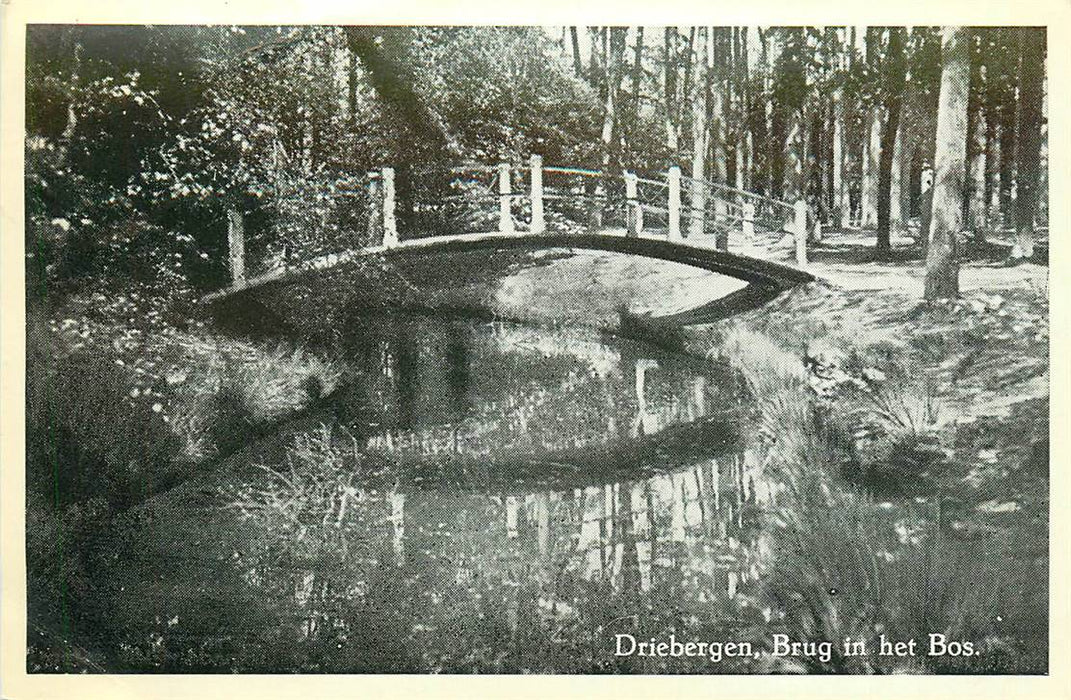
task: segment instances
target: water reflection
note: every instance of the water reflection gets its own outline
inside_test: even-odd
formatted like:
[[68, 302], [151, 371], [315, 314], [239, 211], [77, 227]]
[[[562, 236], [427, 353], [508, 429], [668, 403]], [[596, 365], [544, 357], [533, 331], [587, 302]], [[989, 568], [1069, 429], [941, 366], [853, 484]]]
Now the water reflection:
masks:
[[[756, 512], [767, 499], [760, 462], [742, 447], [750, 405], [730, 370], [642, 343], [586, 331], [422, 316], [382, 315], [360, 319], [337, 347], [360, 371], [358, 378], [336, 393], [328, 426], [292, 435], [285, 461], [272, 473], [249, 468], [221, 474], [224, 507], [204, 504], [202, 490], [176, 491], [140, 525], [117, 539], [128, 551], [101, 571], [112, 593], [98, 623], [116, 636], [123, 668], [219, 670], [216, 658], [229, 670], [348, 672], [450, 671], [455, 672], [728, 672], [728, 666], [696, 667], [665, 660], [614, 658], [614, 633], [665, 634], [704, 639], [740, 639], [750, 627], [744, 612], [762, 552]], [[167, 577], [172, 595], [160, 597], [152, 586]], [[242, 601], [233, 611], [221, 609], [220, 601]]]
[[339, 396], [340, 414], [369, 450], [395, 461], [417, 481], [447, 474], [464, 474], [474, 469], [484, 479], [497, 475], [510, 480], [604, 474], [673, 469], [726, 450], [735, 442], [741, 391], [725, 368], [632, 341], [574, 329], [549, 330], [508, 323], [480, 323], [456, 319], [388, 315], [365, 319], [344, 349], [356, 366], [375, 369]]
[[[432, 647], [443, 606], [499, 618], [512, 635], [523, 625], [555, 630], [589, 617], [593, 593], [639, 602], [657, 593], [709, 623], [732, 605], [742, 587], [758, 576], [757, 506], [766, 499], [760, 467], [740, 446], [741, 417], [748, 407], [740, 387], [728, 369], [629, 340], [572, 329], [541, 329], [514, 324], [389, 315], [366, 319], [346, 348], [357, 364], [375, 368], [362, 383], [342, 392], [343, 413], [364, 454], [386, 461], [399, 477], [392, 487], [365, 495], [363, 514], [351, 523], [351, 537], [378, 543], [378, 567], [389, 561], [401, 586], [389, 603], [404, 610], [422, 644]], [[369, 584], [358, 576], [355, 596], [364, 596]], [[370, 561], [365, 574], [376, 575]]]

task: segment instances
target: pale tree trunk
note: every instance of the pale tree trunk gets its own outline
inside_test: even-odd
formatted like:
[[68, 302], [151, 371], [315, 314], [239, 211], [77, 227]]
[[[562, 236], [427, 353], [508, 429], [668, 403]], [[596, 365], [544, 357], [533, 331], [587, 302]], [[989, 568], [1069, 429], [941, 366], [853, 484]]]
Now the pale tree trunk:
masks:
[[976, 241], [984, 241], [986, 220], [985, 212], [986, 206], [985, 193], [986, 189], [985, 168], [987, 127], [982, 74], [983, 41], [987, 35], [972, 31], [970, 64], [971, 70], [971, 84], [968, 109], [968, 173], [964, 203], [967, 228], [971, 229]]
[[[707, 76], [713, 75], [713, 107], [711, 136], [713, 140], [712, 149], [714, 175], [717, 182], [726, 184], [728, 179], [728, 150], [727, 146], [728, 122], [730, 107], [728, 103], [725, 63], [728, 59], [724, 52], [723, 29], [710, 28], [710, 44], [704, 59], [707, 63]], [[727, 229], [720, 227], [717, 236], [716, 247], [721, 250], [728, 249]], [[726, 204], [720, 197], [715, 204], [716, 217], [723, 223], [727, 213]], [[716, 46], [719, 53], [713, 53]]]
[[637, 27], [634, 50], [634, 58], [632, 72], [632, 87], [633, 91], [632, 110], [632, 128], [634, 129], [638, 127], [640, 121], [642, 81], [643, 73], [642, 61], [644, 42], [644, 27]]
[[906, 152], [908, 145], [907, 127], [906, 120], [900, 120], [896, 134], [891, 170], [890, 193], [890, 233], [903, 235], [907, 230], [907, 224], [909, 217], [909, 204], [906, 200], [910, 193], [910, 158]]
[[[623, 27], [610, 27], [609, 31], [607, 51], [603, 61], [605, 87], [603, 124], [601, 134], [602, 156], [601, 163], [605, 179], [611, 171], [611, 166], [616, 167], [619, 163], [615, 147], [615, 133], [620, 129], [617, 112], [620, 100], [621, 68], [625, 49], [627, 28]], [[596, 191], [598, 203], [596, 207], [597, 216], [596, 227], [601, 227], [603, 210], [610, 203], [603, 201], [607, 191], [601, 179]]]
[[766, 102], [765, 123], [767, 142], [767, 171], [768, 181], [767, 194], [774, 198], [782, 198], [784, 189], [784, 139], [785, 135], [783, 109], [775, 106], [775, 100], [770, 97], [774, 91], [774, 76], [776, 68], [780, 63], [783, 44], [780, 28], [768, 27], [764, 33], [766, 52], [764, 91], [767, 96]]
[[862, 216], [861, 227], [866, 228], [877, 227], [877, 218], [880, 158], [881, 144], [881, 128], [882, 122], [880, 106], [874, 105], [868, 111], [868, 138], [864, 153], [862, 191]]
[[968, 49], [971, 31], [966, 28], [947, 27], [942, 29], [942, 71], [935, 145], [935, 177], [927, 249], [925, 285], [925, 299], [933, 300], [958, 296], [958, 262], [956, 258], [956, 238], [962, 227], [962, 201], [967, 139], [967, 109], [970, 73]]
[[[874, 101], [867, 107], [867, 122], [866, 141], [864, 146], [861, 197], [861, 227], [866, 228], [876, 227], [877, 223], [881, 140], [881, 124], [882, 120], [881, 105]], [[868, 26], [864, 32], [865, 50], [865, 63], [873, 73], [878, 73], [882, 28]]]
[[885, 105], [886, 119], [880, 143], [878, 200], [877, 207], [877, 250], [888, 251], [892, 248], [890, 242], [893, 169], [896, 140], [898, 135], [906, 74], [906, 66], [903, 49], [903, 28], [889, 28], [889, 41], [887, 55], [884, 62], [883, 79], [887, 96]]
[[747, 167], [745, 154], [746, 144], [744, 134], [740, 134], [737, 139], [734, 145], [735, 169], [735, 175], [734, 188], [741, 190], [746, 189], [745, 176], [745, 171]]
[[1046, 47], [1045, 29], [1024, 27], [1018, 29], [1020, 48], [1019, 94], [1017, 119], [1016, 156], [1017, 182], [1015, 206], [1015, 222], [1016, 236], [1012, 256], [1018, 258], [1029, 258], [1033, 256], [1034, 236], [1034, 221], [1037, 211], [1039, 196], [1039, 164], [1041, 153], [1041, 130], [1043, 99], [1043, 77]]
[[676, 48], [677, 31], [675, 27], [666, 27], [664, 35], [664, 88], [666, 143], [671, 162], [676, 162], [677, 156], [679, 150], [677, 125], [675, 117], [675, 107], [677, 87]]
[[593, 26], [588, 28], [589, 41], [591, 46], [588, 69], [588, 82], [595, 88], [599, 95], [600, 101], [606, 98], [603, 92], [606, 85], [604, 81], [605, 60], [607, 55], [606, 36], [606, 27]]
[[737, 82], [737, 91], [739, 108], [735, 142], [736, 146], [736, 185], [738, 189], [744, 190], [750, 186], [751, 170], [750, 137], [751, 131], [749, 127], [750, 104], [749, 85], [748, 29], [741, 27], [737, 29], [737, 40], [739, 45], [738, 58], [738, 64], [734, 72]]
[[975, 117], [971, 137], [972, 141], [971, 154], [969, 162], [969, 174], [971, 185], [968, 209], [969, 215], [969, 227], [974, 233], [975, 240], [980, 242], [985, 240], [986, 216], [986, 169], [987, 149], [986, 128], [984, 110], [978, 109], [975, 113]]
[[1000, 206], [1001, 178], [1000, 164], [1002, 159], [1000, 131], [1002, 127], [1000, 123], [989, 121], [991, 115], [987, 115], [987, 139], [986, 162], [987, 192], [989, 193], [987, 205], [987, 227], [990, 231], [999, 230], [1000, 222]]
[[[699, 237], [704, 231], [706, 205], [705, 164], [708, 148], [708, 134], [707, 113], [710, 88], [708, 81], [707, 68], [708, 34], [706, 28], [700, 28], [696, 40], [697, 66], [696, 80], [697, 94], [692, 99], [692, 121], [693, 151], [691, 175], [693, 179], [691, 186], [689, 236]], [[720, 102], [720, 96], [715, 96], [716, 102]], [[715, 114], [715, 119], [721, 119]]]
[[803, 156], [804, 144], [804, 127], [802, 110], [796, 109], [789, 109], [787, 117], [787, 134], [784, 146], [785, 174], [785, 181], [784, 200], [793, 202], [803, 197], [804, 175], [804, 160]]
[[[1003, 92], [999, 110], [1001, 124], [1000, 135], [1000, 178], [999, 197], [1000, 215], [997, 221], [1001, 229], [1014, 225], [1015, 166], [1016, 132], [1016, 109], [1015, 90], [1013, 86]], [[1014, 33], [1018, 29], [1011, 27], [1001, 29], [1006, 40], [1014, 44]]]
[[837, 88], [834, 94], [833, 163], [833, 189], [838, 214], [840, 229], [845, 230], [850, 226], [850, 197], [845, 175], [847, 152], [844, 146], [845, 116], [844, 93], [843, 88]]

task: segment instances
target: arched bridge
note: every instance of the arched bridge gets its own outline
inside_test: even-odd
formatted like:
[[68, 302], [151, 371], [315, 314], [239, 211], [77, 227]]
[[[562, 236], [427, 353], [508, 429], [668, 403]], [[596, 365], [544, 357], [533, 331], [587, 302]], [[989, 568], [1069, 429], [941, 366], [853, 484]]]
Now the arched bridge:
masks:
[[785, 289], [814, 279], [805, 269], [809, 211], [804, 202], [788, 203], [709, 181], [683, 177], [679, 168], [673, 165], [662, 178], [643, 177], [627, 171], [619, 175], [568, 167], [544, 167], [538, 155], [526, 166], [471, 166], [405, 173], [405, 197], [399, 196], [400, 178], [391, 167], [367, 173], [350, 188], [335, 187], [329, 197], [353, 204], [358, 213], [337, 239], [320, 245], [320, 254], [301, 261], [285, 251], [255, 275], [247, 276], [244, 227], [241, 215], [229, 212], [229, 241], [232, 284], [204, 298], [210, 304], [269, 288], [277, 288], [373, 257], [391, 261], [439, 253], [552, 248], [569, 248], [614, 252], [680, 263], [743, 280], [749, 285], [731, 297], [682, 315], [678, 320], [691, 323], [710, 316], [728, 302], [770, 298]]

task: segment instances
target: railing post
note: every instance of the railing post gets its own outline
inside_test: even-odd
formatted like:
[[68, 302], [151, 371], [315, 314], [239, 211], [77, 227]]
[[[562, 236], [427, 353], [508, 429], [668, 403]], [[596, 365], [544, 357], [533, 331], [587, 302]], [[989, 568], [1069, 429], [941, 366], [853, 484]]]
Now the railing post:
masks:
[[742, 222], [742, 233], [745, 240], [750, 243], [754, 237], [755, 204], [749, 201], [742, 204], [743, 213]]
[[794, 209], [794, 222], [793, 226], [794, 230], [796, 264], [800, 267], [807, 267], [807, 256], [806, 245], [808, 232], [807, 231], [807, 205], [805, 201], [801, 199], [795, 202]]
[[381, 173], [382, 180], [383, 214], [383, 247], [393, 247], [399, 243], [395, 207], [395, 172], [393, 167], [383, 167]]
[[243, 218], [240, 212], [232, 207], [227, 209], [228, 239], [229, 264], [232, 282], [236, 284], [244, 281], [245, 277], [245, 239]]
[[669, 168], [668, 175], [668, 238], [671, 240], [681, 240], [680, 220], [681, 208], [681, 171], [679, 166], [674, 165]]
[[626, 170], [624, 177], [626, 192], [626, 210], [627, 214], [626, 229], [626, 235], [633, 237], [638, 237], [642, 234], [643, 226], [643, 212], [638, 200], [638, 178], [636, 174]]
[[506, 233], [512, 233], [514, 230], [511, 212], [512, 193], [511, 180], [511, 168], [509, 163], [500, 163], [498, 167], [499, 173], [499, 231]]
[[544, 233], [546, 227], [545, 222], [543, 199], [542, 156], [538, 155], [530, 155], [531, 215], [530, 232], [534, 234]]

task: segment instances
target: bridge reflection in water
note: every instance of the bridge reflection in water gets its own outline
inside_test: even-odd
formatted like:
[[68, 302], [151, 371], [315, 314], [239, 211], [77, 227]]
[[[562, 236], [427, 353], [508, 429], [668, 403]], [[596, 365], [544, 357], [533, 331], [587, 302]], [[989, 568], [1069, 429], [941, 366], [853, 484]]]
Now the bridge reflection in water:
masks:
[[[419, 619], [423, 608], [471, 596], [496, 599], [511, 629], [516, 630], [520, 608], [545, 621], [579, 619], [592, 590], [629, 598], [669, 592], [682, 611], [694, 606], [705, 616], [733, 602], [742, 586], [759, 574], [760, 553], [757, 509], [768, 497], [759, 467], [741, 446], [750, 404], [729, 369], [631, 340], [575, 329], [545, 329], [502, 323], [390, 314], [367, 320], [345, 343], [357, 365], [377, 368], [367, 381], [342, 393], [340, 414], [366, 453], [392, 465], [403, 477], [388, 489], [357, 489], [351, 536], [365, 544], [363, 569], [371, 577], [389, 556], [410, 600], [392, 600]], [[299, 580], [299, 602], [309, 602], [316, 579], [310, 570]], [[367, 585], [358, 575], [348, 594], [361, 598]]]

